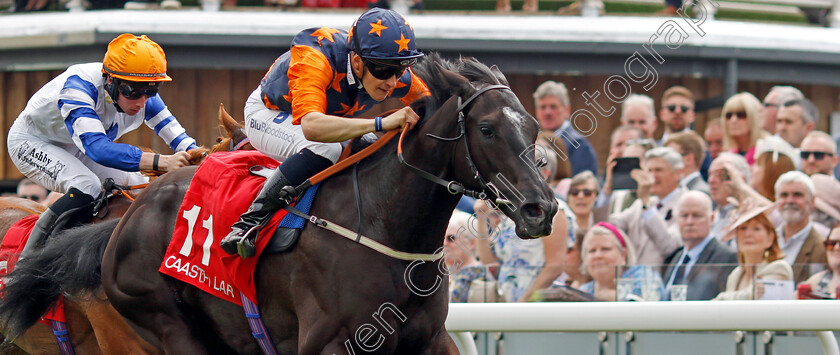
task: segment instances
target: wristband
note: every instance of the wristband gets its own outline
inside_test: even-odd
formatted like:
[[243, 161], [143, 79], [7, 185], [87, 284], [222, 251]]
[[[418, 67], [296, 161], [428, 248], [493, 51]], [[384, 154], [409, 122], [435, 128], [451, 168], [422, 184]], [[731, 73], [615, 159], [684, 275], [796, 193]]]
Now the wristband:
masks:
[[382, 121], [383, 117], [379, 116], [376, 116], [374, 120], [375, 128], [375, 132], [383, 132]]
[[157, 171], [159, 171], [159, 162], [160, 154], [155, 154], [153, 160], [152, 170]]

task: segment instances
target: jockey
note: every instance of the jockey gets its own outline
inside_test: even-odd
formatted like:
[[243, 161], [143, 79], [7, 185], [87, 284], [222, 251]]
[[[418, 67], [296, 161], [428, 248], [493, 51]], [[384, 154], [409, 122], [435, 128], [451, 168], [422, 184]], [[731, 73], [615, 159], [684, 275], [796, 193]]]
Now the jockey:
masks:
[[388, 116], [371, 119], [352, 119], [387, 98], [400, 98], [404, 106], [429, 93], [427, 87], [409, 68], [424, 54], [416, 49], [414, 32], [406, 20], [395, 11], [375, 8], [362, 14], [348, 32], [326, 27], [306, 29], [294, 38], [291, 49], [276, 59], [259, 86], [248, 98], [245, 108], [245, 130], [251, 144], [259, 151], [275, 159], [285, 161], [266, 182], [246, 213], [232, 227], [232, 231], [219, 243], [228, 254], [238, 253], [244, 258], [254, 255], [254, 242], [259, 229], [269, 221], [274, 212], [285, 206], [292, 197], [295, 187], [336, 162], [342, 150], [340, 142], [374, 132], [381, 132], [415, 124], [420, 118], [408, 105]]
[[[15, 165], [25, 176], [50, 190], [65, 194], [40, 216], [21, 256], [27, 255], [56, 228], [91, 216], [94, 198], [100, 194], [102, 182], [107, 178], [113, 178], [118, 184], [133, 185], [148, 182], [148, 178], [137, 172], [142, 169], [170, 171], [189, 164], [186, 150], [197, 148], [194, 139], [189, 136], [168, 109], [157, 93], [161, 83], [172, 80], [166, 73], [167, 63], [162, 48], [147, 37], [123, 34], [110, 42], [103, 62], [73, 65], [36, 92], [11, 127], [7, 140], [8, 150]], [[169, 156], [145, 152], [129, 144], [115, 143], [115, 139], [135, 129], [143, 122], [160, 136], [176, 153]]]

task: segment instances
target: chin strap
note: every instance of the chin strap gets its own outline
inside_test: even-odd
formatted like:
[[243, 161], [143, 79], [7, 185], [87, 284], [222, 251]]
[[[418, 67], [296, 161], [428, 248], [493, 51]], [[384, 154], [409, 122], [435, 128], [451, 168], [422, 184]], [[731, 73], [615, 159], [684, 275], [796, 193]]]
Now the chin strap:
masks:
[[115, 107], [119, 113], [124, 113], [123, 109], [118, 105], [117, 100], [119, 94], [118, 89], [119, 84], [117, 81], [121, 79], [111, 77], [110, 83], [108, 82], [109, 74], [102, 74], [106, 79], [104, 86], [105, 91], [110, 97]]

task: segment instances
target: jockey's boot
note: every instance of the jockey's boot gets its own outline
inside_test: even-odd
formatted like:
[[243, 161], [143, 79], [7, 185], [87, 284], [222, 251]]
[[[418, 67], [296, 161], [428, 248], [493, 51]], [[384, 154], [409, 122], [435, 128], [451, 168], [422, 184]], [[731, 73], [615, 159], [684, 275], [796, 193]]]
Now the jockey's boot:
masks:
[[44, 212], [39, 217], [19, 257], [20, 260], [28, 256], [38, 247], [43, 244], [52, 232], [73, 226], [78, 223], [83, 223], [82, 219], [88, 218], [92, 215], [94, 198], [86, 194], [75, 188], [71, 188], [65, 195], [60, 198]]
[[294, 197], [297, 192], [294, 187], [299, 186], [312, 176], [332, 165], [333, 161], [315, 153], [306, 148], [298, 153], [288, 157], [266, 181], [258, 195], [246, 213], [241, 216], [239, 221], [232, 226], [232, 231], [219, 242], [222, 249], [229, 254], [238, 254], [243, 258], [251, 257], [256, 254], [256, 240], [258, 232], [271, 218], [276, 211], [286, 206]]
[[256, 238], [260, 230], [272, 217], [276, 211], [286, 206], [295, 195], [295, 189], [278, 168], [266, 181], [255, 199], [250, 206], [247, 212], [241, 215], [239, 220], [233, 224], [231, 232], [220, 241], [221, 248], [229, 254], [238, 254], [243, 258], [252, 257], [256, 252]]

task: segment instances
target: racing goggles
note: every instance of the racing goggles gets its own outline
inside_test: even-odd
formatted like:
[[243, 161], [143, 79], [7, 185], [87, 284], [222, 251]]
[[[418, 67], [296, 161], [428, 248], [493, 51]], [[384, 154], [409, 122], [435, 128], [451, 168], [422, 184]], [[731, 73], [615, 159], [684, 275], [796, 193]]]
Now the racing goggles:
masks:
[[157, 95], [159, 88], [155, 86], [144, 85], [143, 83], [135, 83], [124, 81], [119, 83], [118, 90], [120, 94], [130, 100], [135, 100], [140, 98], [143, 96], [150, 98]]
[[397, 78], [401, 77], [407, 68], [416, 63], [416, 59], [393, 61], [366, 59], [365, 64], [369, 72], [377, 79], [382, 80], [386, 80], [392, 77], [396, 76]]

